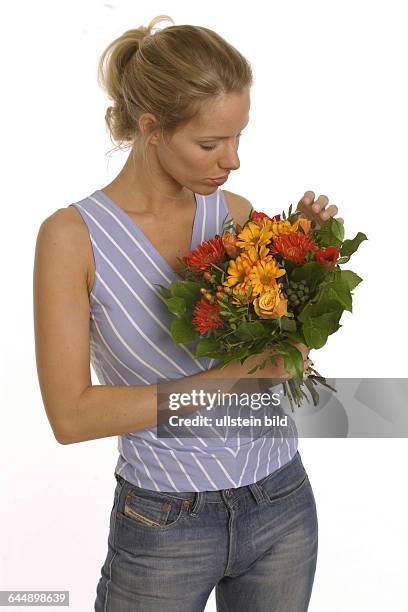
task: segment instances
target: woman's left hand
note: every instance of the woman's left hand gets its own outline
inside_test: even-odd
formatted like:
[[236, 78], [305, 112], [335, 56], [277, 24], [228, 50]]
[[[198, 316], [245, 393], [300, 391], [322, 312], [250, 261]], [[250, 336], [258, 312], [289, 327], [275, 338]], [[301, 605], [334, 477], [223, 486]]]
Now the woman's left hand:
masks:
[[[326, 208], [327, 204], [330, 202], [326, 195], [320, 195], [315, 201], [315, 193], [312, 191], [306, 191], [303, 197], [298, 203], [297, 210], [303, 213], [305, 217], [316, 222], [316, 223], [319, 228], [329, 217], [333, 217], [338, 213], [338, 209], [336, 205], [332, 204]], [[340, 217], [335, 219], [343, 225], [344, 220]]]

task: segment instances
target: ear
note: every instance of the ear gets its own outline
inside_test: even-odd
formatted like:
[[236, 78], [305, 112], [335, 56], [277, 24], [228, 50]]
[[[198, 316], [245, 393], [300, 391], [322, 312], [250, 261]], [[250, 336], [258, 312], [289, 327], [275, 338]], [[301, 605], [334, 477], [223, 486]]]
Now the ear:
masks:
[[143, 113], [139, 119], [139, 129], [141, 133], [145, 139], [151, 135], [149, 142], [153, 144], [158, 144], [159, 140], [160, 130], [158, 122], [155, 116], [151, 113]]

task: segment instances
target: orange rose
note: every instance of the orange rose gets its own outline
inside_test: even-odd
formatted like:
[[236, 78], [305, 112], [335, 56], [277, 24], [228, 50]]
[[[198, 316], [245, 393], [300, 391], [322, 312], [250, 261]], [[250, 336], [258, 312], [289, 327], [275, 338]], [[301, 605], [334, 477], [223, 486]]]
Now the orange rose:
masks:
[[277, 286], [277, 288], [271, 287], [269, 290], [261, 294], [254, 299], [253, 303], [256, 314], [261, 318], [268, 319], [275, 319], [287, 314], [287, 299], [285, 299]]
[[236, 235], [228, 232], [227, 232], [222, 235], [222, 241], [224, 248], [226, 252], [229, 257], [235, 259], [240, 252], [239, 248], [236, 245], [237, 238]]
[[298, 220], [298, 224], [302, 229], [305, 234], [311, 233], [310, 232], [311, 228], [311, 220], [303, 217], [300, 217]]

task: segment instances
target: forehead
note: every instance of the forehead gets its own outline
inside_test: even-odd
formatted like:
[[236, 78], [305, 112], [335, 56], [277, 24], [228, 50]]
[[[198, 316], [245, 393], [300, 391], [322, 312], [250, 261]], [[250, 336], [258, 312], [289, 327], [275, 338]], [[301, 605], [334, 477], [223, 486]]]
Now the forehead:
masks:
[[235, 94], [224, 94], [203, 104], [198, 115], [189, 123], [190, 130], [195, 132], [205, 130], [213, 130], [213, 133], [234, 131], [237, 127], [242, 128], [248, 121], [248, 115], [250, 107], [250, 97], [249, 92]]

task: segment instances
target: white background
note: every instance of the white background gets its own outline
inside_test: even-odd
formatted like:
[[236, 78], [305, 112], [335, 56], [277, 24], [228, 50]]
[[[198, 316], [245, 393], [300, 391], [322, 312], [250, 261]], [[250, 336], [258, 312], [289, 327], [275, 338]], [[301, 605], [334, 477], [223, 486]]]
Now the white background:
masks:
[[[311, 356], [323, 375], [338, 377], [406, 377], [406, 259], [407, 93], [406, 60], [408, 56], [404, 2], [349, 1], [233, 2], [104, 2], [72, 0], [65, 2], [12, 2], [2, 9], [1, 28], [2, 133], [1, 166], [4, 172], [1, 183], [2, 339], [1, 428], [0, 589], [69, 589], [73, 612], [89, 612], [93, 607], [100, 570], [107, 551], [108, 524], [115, 483], [113, 472], [117, 459], [116, 436], [62, 447], [54, 438], [43, 407], [36, 373], [32, 307], [32, 276], [36, 236], [41, 222], [57, 209], [83, 198], [115, 178], [128, 154], [105, 155], [113, 146], [105, 129], [104, 114], [109, 101], [96, 82], [97, 59], [109, 42], [129, 28], [145, 25], [156, 15], [169, 14], [177, 25], [188, 23], [213, 28], [250, 60], [255, 77], [249, 123], [240, 142], [241, 168], [233, 173], [225, 188], [248, 198], [256, 209], [275, 214], [298, 202], [306, 190], [327, 195], [345, 221], [346, 238], [362, 230], [368, 237], [347, 265], [365, 279], [354, 291], [354, 312], [343, 314], [341, 330]], [[315, 493], [319, 522], [319, 555], [309, 612], [407, 611], [406, 556], [408, 533], [406, 518], [406, 439], [301, 439], [298, 446]], [[205, 611], [215, 611], [214, 590]]]

